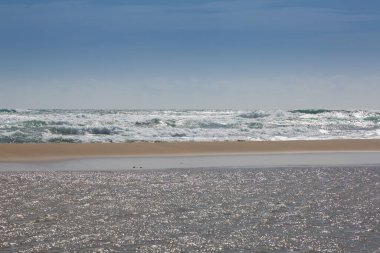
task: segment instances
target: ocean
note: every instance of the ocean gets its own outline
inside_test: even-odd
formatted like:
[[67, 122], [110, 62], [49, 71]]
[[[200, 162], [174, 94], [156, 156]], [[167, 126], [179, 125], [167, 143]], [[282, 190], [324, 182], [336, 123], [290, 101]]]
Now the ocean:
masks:
[[380, 139], [380, 111], [372, 110], [326, 110], [322, 109], [280, 110], [265, 111], [261, 110], [49, 110], [45, 109], [35, 110], [0, 109], [0, 143], [110, 143], [143, 142], [203, 141], [253, 141], [288, 140], [360, 139]]

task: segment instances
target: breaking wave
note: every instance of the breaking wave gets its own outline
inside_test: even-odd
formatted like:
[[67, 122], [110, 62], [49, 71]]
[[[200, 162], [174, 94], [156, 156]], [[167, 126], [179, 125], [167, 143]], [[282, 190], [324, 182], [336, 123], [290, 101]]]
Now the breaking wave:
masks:
[[154, 110], [26, 110], [0, 109], [0, 143], [32, 143], [55, 142], [85, 143], [98, 142], [135, 142], [182, 141], [239, 141], [262, 140], [360, 139], [380, 138], [380, 111], [352, 110], [300, 109], [290, 111], [278, 110], [270, 111], [254, 110], [250, 111], [226, 110], [168, 110], [164, 111]]
[[332, 110], [322, 109], [300, 109], [296, 110], [293, 110], [290, 112], [295, 113], [312, 114], [317, 114], [329, 112], [332, 112]]
[[18, 110], [10, 109], [0, 109], [0, 113], [16, 113], [17, 111]]
[[239, 117], [246, 118], [261, 118], [269, 116], [270, 114], [266, 113], [268, 112], [260, 111], [254, 111], [252, 112], [244, 113], [240, 115], [239, 116]]

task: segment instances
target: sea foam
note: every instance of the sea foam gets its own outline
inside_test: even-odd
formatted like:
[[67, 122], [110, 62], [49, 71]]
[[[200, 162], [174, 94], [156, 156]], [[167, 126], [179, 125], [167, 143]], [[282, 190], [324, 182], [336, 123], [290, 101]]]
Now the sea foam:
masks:
[[278, 110], [267, 111], [259, 110], [45, 110], [28, 110], [0, 109], [0, 143], [43, 143], [60, 142], [83, 143], [103, 142], [108, 143], [115, 142], [119, 143], [128, 142], [217, 141], [238, 141], [293, 140], [355, 139], [375, 139], [380, 138], [380, 111], [350, 110], [299, 109], [290, 111]]

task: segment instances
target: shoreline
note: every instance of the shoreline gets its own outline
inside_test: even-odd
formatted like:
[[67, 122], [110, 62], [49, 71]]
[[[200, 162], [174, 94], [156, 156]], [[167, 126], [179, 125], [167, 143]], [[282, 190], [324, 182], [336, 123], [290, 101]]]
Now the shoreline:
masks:
[[346, 139], [344, 140], [304, 140], [282, 141], [255, 141], [233, 142], [172, 142], [150, 143], [89, 143], [69, 144], [65, 143], [53, 144], [48, 143], [38, 144], [0, 144], [0, 163], [19, 162], [38, 162], [93, 158], [153, 157], [184, 156], [206, 156], [210, 155], [215, 156], [236, 155], [288, 153], [314, 153], [337, 152], [380, 152], [380, 139]]

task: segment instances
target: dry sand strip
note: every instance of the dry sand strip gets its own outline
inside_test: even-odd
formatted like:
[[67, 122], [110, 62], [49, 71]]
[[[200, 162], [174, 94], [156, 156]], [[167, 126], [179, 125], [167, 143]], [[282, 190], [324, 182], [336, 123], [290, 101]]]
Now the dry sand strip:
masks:
[[168, 156], [183, 155], [195, 155], [242, 154], [296, 152], [294, 153], [311, 152], [346, 152], [350, 151], [361, 152], [380, 151], [380, 139], [374, 139], [370, 140], [336, 140], [280, 141], [225, 142], [174, 142], [152, 143], [104, 143], [70, 144], [0, 144], [0, 162], [35, 161], [42, 161], [81, 158], [100, 157], [119, 157], [158, 156], [163, 155]]

